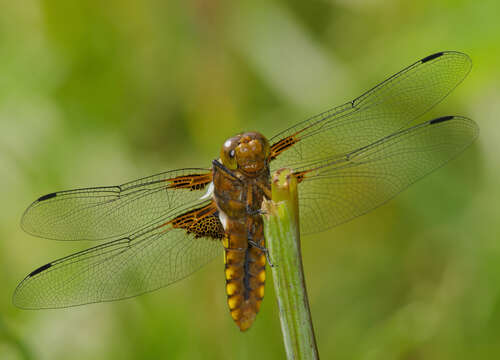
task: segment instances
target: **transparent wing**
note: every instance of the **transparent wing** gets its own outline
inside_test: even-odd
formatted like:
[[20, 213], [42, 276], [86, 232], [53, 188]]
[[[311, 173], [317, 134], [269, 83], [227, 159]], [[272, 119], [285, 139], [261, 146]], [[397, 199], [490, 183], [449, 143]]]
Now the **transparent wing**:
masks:
[[146, 228], [160, 219], [189, 208], [203, 196], [205, 190], [205, 186], [211, 182], [212, 176], [211, 171], [206, 169], [180, 169], [166, 172], [126, 183], [122, 185], [71, 190], [48, 194], [39, 198], [26, 210], [21, 221], [22, 228], [28, 233], [40, 237], [59, 240], [105, 240], [118, 239]]
[[443, 165], [463, 151], [477, 137], [478, 127], [472, 120], [461, 117], [448, 116], [429, 121], [400, 131], [340, 156], [322, 159], [294, 169], [300, 181], [299, 188], [299, 201], [302, 233], [312, 233], [322, 231], [364, 214], [386, 202], [413, 183]]
[[329, 158], [352, 151], [404, 128], [412, 121], [430, 109], [450, 93], [467, 75], [471, 67], [471, 60], [466, 54], [455, 52], [441, 52], [427, 57], [404, 69], [354, 100], [304, 121], [278, 134], [271, 139], [272, 147], [272, 168], [290, 167], [294, 168], [307, 165], [309, 162]]
[[[30, 273], [18, 286], [14, 294], [13, 301], [16, 306], [29, 309], [52, 308], [65, 307], [128, 298], [166, 286], [187, 276], [211, 260], [218, 254], [222, 254], [222, 247], [215, 234], [223, 235], [222, 225], [214, 215], [192, 222], [195, 233], [176, 226], [187, 226], [186, 215], [194, 213], [193, 220], [201, 208], [173, 217], [182, 221], [168, 221], [167, 217], [146, 229], [132, 234], [126, 238], [118, 239], [74, 254], [49, 263]], [[210, 232], [209, 236], [196, 235], [196, 229]]]

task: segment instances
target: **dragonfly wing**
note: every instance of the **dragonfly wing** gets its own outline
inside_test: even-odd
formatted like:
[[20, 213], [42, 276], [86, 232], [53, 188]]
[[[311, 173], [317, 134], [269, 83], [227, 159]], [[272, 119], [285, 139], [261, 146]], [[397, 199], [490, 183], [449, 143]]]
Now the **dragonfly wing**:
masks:
[[440, 167], [463, 151], [477, 137], [478, 127], [472, 120], [462, 117], [447, 116], [429, 121], [400, 131], [340, 156], [326, 158], [308, 166], [293, 168], [300, 182], [299, 189], [299, 201], [302, 233], [312, 233], [322, 231], [357, 217], [383, 204], [416, 181]]
[[219, 240], [223, 237], [224, 231], [217, 216], [214, 203], [209, 203], [173, 217], [169, 220], [164, 218], [152, 225], [125, 238], [117, 239], [54, 261], [39, 268], [29, 274], [18, 286], [14, 294], [13, 301], [16, 306], [29, 309], [58, 308], [128, 298], [166, 286], [187, 276], [211, 260], [218, 254], [222, 254], [222, 247]]
[[203, 195], [212, 179], [212, 171], [205, 169], [182, 169], [162, 173], [116, 186], [89, 188], [57, 192], [42, 196], [37, 200], [25, 211], [21, 223], [22, 228], [28, 233], [40, 237], [59, 240], [105, 240], [118, 239], [127, 236], [133, 232], [148, 228], [159, 219], [188, 208], [198, 201]]
[[450, 93], [466, 76], [471, 68], [471, 60], [466, 54], [455, 52], [441, 52], [422, 59], [399, 72], [352, 101], [304, 121], [272, 137], [271, 165], [275, 169], [286, 167], [294, 168], [307, 165], [308, 163], [348, 152], [366, 145], [404, 128], [412, 121], [430, 109]]

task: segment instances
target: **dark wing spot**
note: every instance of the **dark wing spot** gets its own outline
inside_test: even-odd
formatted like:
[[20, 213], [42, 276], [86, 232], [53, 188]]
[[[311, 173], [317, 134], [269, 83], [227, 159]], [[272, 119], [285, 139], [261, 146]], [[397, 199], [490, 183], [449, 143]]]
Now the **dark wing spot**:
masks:
[[39, 202], [47, 200], [57, 196], [57, 194], [55, 193], [50, 193], [40, 197], [37, 201]]
[[430, 126], [431, 125], [439, 123], [450, 120], [454, 118], [454, 116], [442, 116], [444, 117], [437, 118], [429, 121]]
[[48, 263], [36, 269], [29, 274], [28, 277], [32, 277], [41, 272], [44, 271], [52, 266], [52, 263]]
[[433, 54], [426, 57], [421, 60], [422, 63], [424, 63], [439, 57], [443, 55], [445, 53], [443, 52], [440, 52]]

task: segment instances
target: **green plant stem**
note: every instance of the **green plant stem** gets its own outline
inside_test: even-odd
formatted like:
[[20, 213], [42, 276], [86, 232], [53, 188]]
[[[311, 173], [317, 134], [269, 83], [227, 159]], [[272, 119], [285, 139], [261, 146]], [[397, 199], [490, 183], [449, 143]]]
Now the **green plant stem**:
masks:
[[297, 180], [290, 170], [282, 169], [275, 173], [272, 180], [272, 201], [267, 201], [263, 204], [264, 212], [264, 229], [267, 247], [273, 264], [272, 271], [279, 310], [281, 326], [286, 352], [288, 359], [319, 359], [309, 306], [303, 271], [300, 244], [299, 216], [297, 186]]

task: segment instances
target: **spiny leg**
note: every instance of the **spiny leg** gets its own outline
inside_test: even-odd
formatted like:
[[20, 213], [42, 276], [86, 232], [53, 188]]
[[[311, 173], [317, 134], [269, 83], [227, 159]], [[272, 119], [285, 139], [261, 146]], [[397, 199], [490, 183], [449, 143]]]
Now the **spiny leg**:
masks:
[[270, 254], [268, 250], [265, 246], [262, 246], [250, 239], [249, 238], [248, 243], [251, 247], [254, 247], [264, 252], [267, 262], [268, 263], [270, 267], [274, 267], [274, 265], [272, 261], [271, 260]]

